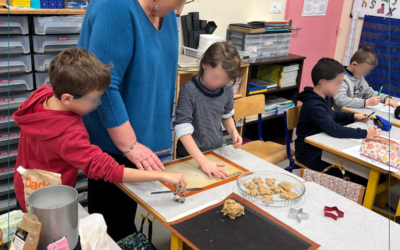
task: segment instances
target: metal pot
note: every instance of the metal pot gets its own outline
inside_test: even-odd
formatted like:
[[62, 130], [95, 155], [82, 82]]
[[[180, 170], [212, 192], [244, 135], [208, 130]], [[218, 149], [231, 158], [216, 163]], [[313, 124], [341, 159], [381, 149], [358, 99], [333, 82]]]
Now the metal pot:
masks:
[[72, 187], [60, 185], [53, 185], [55, 186], [50, 186], [39, 189], [29, 195], [28, 200], [30, 208], [29, 212], [36, 215], [42, 224], [39, 243], [37, 249], [47, 249], [48, 245], [57, 241], [65, 236], [68, 241], [69, 249], [75, 249], [78, 243], [78, 192]]

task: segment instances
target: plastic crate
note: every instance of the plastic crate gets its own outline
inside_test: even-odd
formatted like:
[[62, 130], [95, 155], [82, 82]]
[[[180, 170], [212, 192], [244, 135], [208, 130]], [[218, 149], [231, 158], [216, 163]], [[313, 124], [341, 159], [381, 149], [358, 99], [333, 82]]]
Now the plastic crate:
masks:
[[25, 54], [30, 53], [29, 36], [23, 36], [9, 37], [3, 36], [5, 37], [0, 37], [0, 54], [7, 55], [8, 53], [13, 54]]
[[203, 56], [204, 52], [205, 51], [202, 51], [195, 49], [183, 46], [184, 50], [184, 55], [195, 58], [199, 58]]
[[44, 85], [50, 85], [50, 82], [48, 73], [35, 73], [36, 85], [37, 89], [38, 88]]
[[26, 74], [17, 76], [9, 76], [11, 77], [5, 76], [0, 76], [0, 95], [3, 94], [7, 94], [9, 90], [11, 92], [15, 92], [28, 91], [33, 89], [33, 75], [31, 72], [30, 74]]
[[67, 49], [76, 47], [79, 39], [79, 35], [56, 35], [42, 36], [38, 36], [34, 35], [33, 38], [34, 52], [40, 53], [49, 52], [59, 52], [64, 50]]
[[50, 54], [35, 54], [34, 57], [34, 66], [36, 71], [38, 71], [43, 72], [48, 71], [49, 66], [51, 62], [58, 54], [57, 53], [54, 53]]
[[5, 75], [9, 74], [8, 73], [8, 72], [13, 73], [24, 73], [31, 72], [32, 70], [31, 56], [29, 55], [26, 55], [22, 56], [15, 56], [7, 58], [8, 57], [1, 57], [0, 60], [0, 74]]
[[28, 17], [26, 16], [9, 16], [9, 18], [6, 14], [5, 16], [0, 16], [0, 34], [5, 34], [3, 35], [10, 34], [29, 34]]
[[77, 34], [81, 32], [81, 29], [84, 15], [77, 15], [75, 16], [61, 16], [39, 17], [34, 17], [34, 22], [35, 34], [45, 35], [48, 34]]

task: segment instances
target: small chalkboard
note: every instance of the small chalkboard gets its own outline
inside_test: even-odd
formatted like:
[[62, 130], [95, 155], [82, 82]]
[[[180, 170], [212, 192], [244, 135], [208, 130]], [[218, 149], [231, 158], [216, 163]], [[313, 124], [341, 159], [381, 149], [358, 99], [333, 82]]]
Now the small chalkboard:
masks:
[[[319, 248], [319, 245], [299, 233], [274, 217], [238, 195], [234, 193], [227, 197], [224, 201], [181, 219], [175, 222], [165, 224], [170, 230], [194, 249], [216, 249], [220, 250], [229, 249], [280, 250], [310, 250]], [[245, 215], [234, 220], [232, 220], [220, 212], [226, 199], [233, 199], [243, 205], [245, 210]]]

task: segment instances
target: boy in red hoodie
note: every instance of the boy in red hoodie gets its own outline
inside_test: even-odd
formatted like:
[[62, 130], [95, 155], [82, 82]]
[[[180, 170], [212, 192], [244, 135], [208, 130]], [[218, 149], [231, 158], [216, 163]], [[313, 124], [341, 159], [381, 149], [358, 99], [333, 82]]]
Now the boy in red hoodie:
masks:
[[[109, 87], [111, 80], [110, 67], [104, 65], [91, 53], [83, 49], [69, 49], [60, 53], [51, 63], [49, 69], [49, 75], [52, 88], [45, 85], [36, 90], [29, 99], [24, 102], [13, 116], [16, 122], [21, 129], [21, 133], [16, 166], [22, 166], [27, 169], [39, 169], [61, 174], [62, 184], [75, 187], [78, 172], [80, 168], [88, 178], [105, 180], [113, 183], [162, 181], [180, 187], [180, 192], [184, 192], [187, 184], [183, 176], [179, 173], [172, 173], [152, 171], [144, 171], [128, 168], [118, 164], [112, 157], [102, 151], [99, 147], [90, 144], [89, 137], [83, 122], [82, 116], [96, 109], [101, 103], [100, 99], [104, 91]], [[14, 178], [15, 193], [20, 207], [26, 211], [22, 176], [16, 170]]]

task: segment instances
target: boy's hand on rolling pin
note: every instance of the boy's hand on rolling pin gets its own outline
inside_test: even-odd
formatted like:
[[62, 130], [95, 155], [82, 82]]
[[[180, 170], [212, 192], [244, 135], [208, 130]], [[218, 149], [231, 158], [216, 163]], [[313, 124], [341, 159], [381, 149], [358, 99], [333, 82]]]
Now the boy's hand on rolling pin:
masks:
[[354, 116], [354, 120], [357, 121], [363, 121], [365, 122], [369, 120], [370, 119], [369, 114], [363, 113], [361, 114], [355, 114]]
[[242, 146], [243, 142], [243, 140], [241, 136], [236, 132], [232, 135], [232, 138], [234, 143], [233, 147], [236, 149], [238, 149]]
[[381, 133], [381, 129], [380, 129], [375, 126], [372, 126], [374, 127], [369, 127], [371, 128], [367, 129], [367, 137], [365, 138], [369, 138], [375, 136], [379, 136]]
[[212, 178], [212, 175], [220, 179], [224, 179], [228, 176], [227, 172], [223, 171], [225, 170], [220, 169], [225, 166], [224, 164], [220, 164], [212, 162], [208, 160], [204, 162], [206, 163], [200, 164], [201, 169], [211, 178]]
[[375, 106], [379, 104], [380, 102], [380, 96], [373, 96], [375, 97], [368, 98], [366, 101], [366, 106]]
[[187, 182], [185, 178], [184, 178], [182, 174], [178, 173], [161, 172], [162, 175], [161, 180], [162, 181], [168, 184], [174, 185], [175, 186], [178, 193], [182, 193], [186, 191]]
[[399, 106], [398, 103], [395, 102], [395, 101], [388, 97], [389, 98], [386, 98], [384, 106], [390, 105], [391, 106], [394, 108], [397, 108]]

